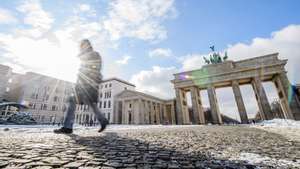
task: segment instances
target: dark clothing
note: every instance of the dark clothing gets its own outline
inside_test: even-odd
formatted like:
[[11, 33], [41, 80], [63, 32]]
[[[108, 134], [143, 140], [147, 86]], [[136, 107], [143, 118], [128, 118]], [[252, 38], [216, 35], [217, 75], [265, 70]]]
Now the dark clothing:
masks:
[[76, 102], [79, 104], [87, 104], [87, 100], [88, 102], [89, 103], [97, 103], [98, 99], [98, 95], [99, 85], [102, 79], [102, 76], [100, 72], [101, 68], [101, 60], [100, 56], [97, 52], [91, 51], [87, 51], [85, 52], [80, 54], [79, 57], [81, 60], [81, 64], [78, 75], [77, 83], [75, 89], [76, 93], [75, 98], [76, 96]]

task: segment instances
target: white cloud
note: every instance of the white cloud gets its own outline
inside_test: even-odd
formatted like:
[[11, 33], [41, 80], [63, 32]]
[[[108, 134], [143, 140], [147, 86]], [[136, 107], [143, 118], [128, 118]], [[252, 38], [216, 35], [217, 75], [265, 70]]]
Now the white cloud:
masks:
[[130, 81], [134, 84], [136, 85], [136, 89], [139, 91], [143, 92], [159, 97], [166, 99], [169, 99], [174, 97], [174, 92], [173, 87], [170, 81], [171, 80], [173, 79], [173, 74], [177, 72], [177, 69], [174, 67], [165, 67], [153, 66], [152, 70], [143, 70], [136, 74], [132, 76]]
[[300, 70], [296, 63], [300, 63], [300, 25], [290, 25], [278, 31], [272, 33], [270, 38], [254, 38], [250, 44], [239, 43], [231, 46], [227, 50], [229, 55], [229, 59], [238, 60], [272, 53], [279, 52], [279, 57], [282, 59], [288, 59], [288, 63], [286, 67], [290, 80], [295, 83], [300, 81], [300, 76], [297, 75]]
[[51, 14], [45, 11], [42, 7], [39, 0], [25, 0], [21, 5], [17, 7], [17, 10], [23, 13], [24, 13], [24, 23], [30, 25], [35, 28], [38, 29], [45, 31], [49, 30], [51, 28], [52, 24], [54, 21], [54, 19]]
[[79, 4], [79, 7], [80, 11], [84, 12], [87, 11], [91, 10], [91, 8], [89, 4]]
[[116, 61], [116, 63], [120, 65], [124, 65], [128, 64], [128, 62], [131, 58], [132, 60], [132, 57], [128, 55], [124, 55], [124, 57], [123, 55], [121, 59]]
[[96, 11], [95, 9], [90, 6], [92, 5], [86, 4], [79, 4], [75, 10], [75, 14], [76, 13], [80, 12], [88, 14], [88, 16], [94, 16], [92, 17], [96, 16]]
[[153, 50], [152, 49], [149, 53], [149, 55], [152, 59], [152, 57], [169, 57], [173, 55], [172, 50], [168, 48], [167, 49], [161, 48], [157, 48]]
[[199, 54], [189, 54], [179, 59], [182, 61], [182, 69], [180, 70], [184, 71], [187, 71], [202, 68], [200, 67], [204, 65], [203, 55]]
[[109, 5], [109, 9], [108, 16], [103, 23], [105, 28], [110, 34], [113, 40], [117, 40], [123, 37], [131, 37], [148, 41], [158, 41], [167, 38], [167, 32], [162, 24], [163, 20], [170, 17], [175, 16], [176, 11], [174, 5], [174, 0], [163, 0], [165, 1], [157, 0], [144, 0], [140, 1], [130, 0], [119, 0], [115, 1], [111, 1]]
[[0, 24], [7, 24], [16, 23], [17, 21], [17, 20], [13, 14], [9, 11], [5, 9], [0, 8]]

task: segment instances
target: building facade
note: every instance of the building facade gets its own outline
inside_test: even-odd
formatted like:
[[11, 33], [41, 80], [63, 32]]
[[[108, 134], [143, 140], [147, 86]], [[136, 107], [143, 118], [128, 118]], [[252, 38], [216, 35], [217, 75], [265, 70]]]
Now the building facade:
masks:
[[[28, 72], [25, 74], [12, 73], [10, 68], [4, 65], [2, 71], [5, 76], [0, 76], [3, 79], [1, 84], [3, 92], [2, 96], [7, 100], [24, 104], [29, 107], [28, 113], [29, 111], [38, 123], [62, 123], [64, 118], [65, 113], [67, 106], [67, 100], [69, 96], [75, 92], [74, 89], [75, 84], [48, 76], [32, 72]], [[103, 112], [108, 120], [113, 124], [114, 100], [114, 96], [123, 91], [124, 90], [135, 90], [135, 85], [118, 78], [112, 78], [103, 80], [99, 87], [99, 94], [98, 105], [101, 112]], [[97, 123], [94, 113], [91, 110], [88, 105], [77, 105], [75, 115], [75, 123], [82, 124], [93, 123]], [[9, 90], [9, 93], [4, 91]]]
[[[103, 80], [99, 87], [99, 93], [98, 106], [101, 112], [104, 113], [106, 118], [108, 119], [110, 123], [114, 123], [113, 118], [114, 120], [114, 110], [115, 96], [125, 90], [135, 90], [135, 85], [125, 81], [118, 78], [112, 78], [104, 80]], [[87, 105], [78, 105], [75, 118], [75, 122], [79, 124], [84, 124], [89, 123], [96, 122], [96, 118]]]
[[136, 91], [129, 90], [125, 90], [116, 96], [115, 101], [114, 122], [118, 124], [176, 124], [175, 107], [175, 100], [165, 100], [143, 93]]
[[73, 83], [61, 80], [47, 76], [31, 72], [27, 72], [23, 77], [24, 80], [21, 82], [21, 86], [19, 92], [19, 98], [18, 102], [26, 105], [29, 107], [29, 111], [38, 123], [62, 123], [64, 116], [64, 112], [66, 109], [66, 105], [68, 97], [73, 93], [74, 85]]
[[9, 66], [1, 65], [0, 63], [0, 102], [4, 100], [2, 99], [6, 99], [5, 98], [10, 89], [9, 88], [10, 78], [12, 74], [12, 70]]

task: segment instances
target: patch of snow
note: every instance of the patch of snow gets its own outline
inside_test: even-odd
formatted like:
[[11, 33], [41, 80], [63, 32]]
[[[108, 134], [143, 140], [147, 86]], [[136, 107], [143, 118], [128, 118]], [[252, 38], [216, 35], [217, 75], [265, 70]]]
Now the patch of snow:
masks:
[[[40, 132], [47, 133], [52, 133], [54, 129], [56, 129], [61, 127], [63, 126], [51, 125], [0, 125], [0, 131], [8, 131], [20, 133], [42, 133]], [[113, 125], [108, 125], [106, 130], [104, 131], [110, 132], [114, 132], [126, 130], [145, 130], [156, 129], [154, 130], [165, 128], [163, 129], [170, 128], [182, 128], [194, 126], [195, 125], [121, 125], [111, 124]], [[73, 128], [75, 132], [82, 132], [90, 130], [98, 130], [100, 126], [84, 126], [75, 124]]]
[[295, 167], [300, 167], [300, 162], [299, 160], [295, 161], [291, 161], [283, 159], [277, 159], [279, 160], [272, 158], [264, 156], [266, 157], [264, 157], [258, 154], [252, 153], [241, 153], [238, 159], [239, 160], [245, 161], [249, 163], [250, 164], [262, 164], [273, 165], [280, 166], [284, 168]]
[[261, 122], [256, 124], [256, 125], [270, 127], [283, 127], [292, 128], [296, 128], [300, 129], [300, 121], [298, 121], [287, 119], [273, 119], [271, 120], [265, 120]]
[[246, 161], [251, 164], [257, 164], [261, 163], [265, 161], [268, 161], [272, 158], [267, 157], [263, 157], [258, 154], [250, 153], [241, 153], [239, 159], [240, 160]]

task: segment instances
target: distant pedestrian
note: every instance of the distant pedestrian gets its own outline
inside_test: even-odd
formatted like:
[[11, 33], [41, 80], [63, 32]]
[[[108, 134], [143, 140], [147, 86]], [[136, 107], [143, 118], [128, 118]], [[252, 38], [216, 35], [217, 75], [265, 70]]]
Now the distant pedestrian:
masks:
[[92, 119], [91, 118], [89, 126], [93, 126], [93, 122], [94, 123]]

